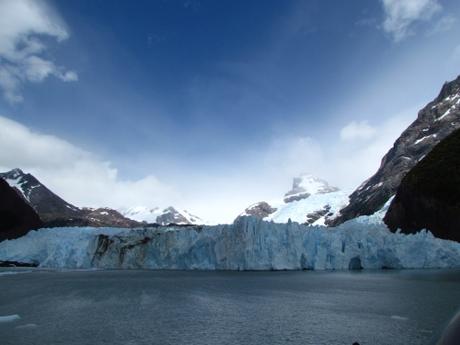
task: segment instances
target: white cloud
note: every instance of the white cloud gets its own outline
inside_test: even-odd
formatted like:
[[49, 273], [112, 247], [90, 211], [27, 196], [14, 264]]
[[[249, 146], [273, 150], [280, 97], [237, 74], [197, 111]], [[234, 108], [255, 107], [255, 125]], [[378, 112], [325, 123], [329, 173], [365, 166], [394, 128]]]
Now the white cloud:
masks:
[[427, 33], [427, 35], [434, 35], [436, 34], [445, 32], [450, 30], [456, 24], [457, 20], [456, 18], [450, 15], [446, 15], [439, 19], [434, 25]]
[[117, 208], [135, 205], [167, 206], [169, 202], [174, 202], [177, 198], [177, 194], [173, 188], [164, 184], [152, 175], [136, 180], [126, 180], [118, 178], [118, 172], [110, 162], [102, 160], [93, 154], [57, 137], [35, 132], [13, 120], [0, 116], [0, 170], [5, 171], [17, 167], [33, 174], [52, 190], [68, 201], [79, 206], [107, 206]]
[[[365, 141], [357, 140], [322, 142], [317, 138], [288, 135], [271, 140], [265, 148], [255, 151], [247, 151], [240, 161], [235, 161], [230, 165], [211, 164], [204, 167], [178, 164], [172, 171], [167, 161], [161, 164], [162, 169], [169, 171], [165, 177], [166, 183], [152, 174], [135, 180], [121, 179], [112, 164], [58, 137], [35, 132], [20, 123], [4, 117], [0, 117], [0, 172], [17, 167], [33, 174], [52, 190], [68, 201], [78, 206], [104, 206], [119, 208], [139, 205], [165, 207], [171, 205], [189, 210], [206, 220], [216, 223], [230, 222], [250, 204], [263, 200], [270, 202], [281, 199], [283, 195], [291, 186], [292, 178], [302, 173], [312, 173], [342, 188], [353, 188], [376, 172], [382, 157], [391, 147], [394, 141], [415, 117], [416, 111], [412, 110], [378, 123], [379, 130]], [[131, 164], [138, 167], [143, 164]]]
[[11, 103], [22, 102], [21, 85], [26, 82], [41, 82], [49, 76], [54, 76], [64, 81], [74, 81], [78, 79], [77, 74], [57, 65], [52, 61], [43, 56], [46, 51], [46, 46], [43, 39], [45, 35], [55, 39], [59, 42], [69, 37], [65, 24], [55, 11], [44, 1], [39, 0], [0, 0], [0, 85], [5, 99]]
[[341, 129], [340, 134], [340, 138], [343, 140], [359, 140], [361, 139], [366, 140], [372, 138], [376, 133], [376, 129], [368, 124], [367, 121], [355, 122], [357, 121], [353, 121]]
[[381, 0], [384, 8], [384, 15], [383, 28], [385, 32], [389, 33], [396, 42], [400, 41], [413, 33], [413, 27], [415, 23], [422, 21], [429, 21], [434, 15], [443, 9], [438, 0]]
[[348, 188], [355, 188], [365, 180], [374, 174], [377, 170], [383, 157], [393, 145], [395, 141], [406, 128], [415, 120], [417, 111], [421, 107], [415, 107], [384, 119], [374, 127], [379, 129], [374, 131], [373, 136], [365, 141], [343, 141], [333, 146], [330, 150], [326, 152], [328, 163], [324, 176], [341, 187]]
[[[354, 121], [349, 125], [341, 129], [339, 133], [341, 140], [337, 141], [322, 141], [318, 138], [309, 138], [305, 137], [289, 138], [271, 145], [266, 152], [265, 164], [258, 164], [263, 167], [264, 175], [268, 169], [275, 169], [280, 174], [279, 178], [274, 184], [278, 183], [282, 177], [289, 183], [293, 177], [304, 172], [313, 174], [327, 180], [331, 183], [345, 189], [353, 189], [376, 172], [384, 155], [392, 146], [394, 142], [402, 132], [416, 117], [418, 106], [384, 119], [376, 124], [375, 128], [369, 126], [365, 121], [359, 122]], [[342, 140], [345, 131], [345, 140]], [[365, 140], [352, 140], [354, 139], [367, 139]]]

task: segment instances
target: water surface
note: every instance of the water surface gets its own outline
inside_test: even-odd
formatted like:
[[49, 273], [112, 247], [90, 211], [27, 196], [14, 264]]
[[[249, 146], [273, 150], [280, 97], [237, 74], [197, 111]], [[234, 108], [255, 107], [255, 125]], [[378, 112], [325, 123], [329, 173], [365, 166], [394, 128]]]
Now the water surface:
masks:
[[318, 345], [351, 344], [356, 340], [362, 345], [395, 345], [430, 344], [431, 340], [460, 306], [460, 271], [387, 271], [365, 272], [173, 272], [151, 271], [88, 271], [56, 272], [28, 270], [25, 274], [0, 275], [0, 316], [17, 315], [21, 318], [0, 323], [0, 339], [2, 345], [43, 345], [64, 344], [69, 345], [92, 344], [128, 345], [159, 344], [235, 345], [244, 344], [258, 345], [281, 344]]

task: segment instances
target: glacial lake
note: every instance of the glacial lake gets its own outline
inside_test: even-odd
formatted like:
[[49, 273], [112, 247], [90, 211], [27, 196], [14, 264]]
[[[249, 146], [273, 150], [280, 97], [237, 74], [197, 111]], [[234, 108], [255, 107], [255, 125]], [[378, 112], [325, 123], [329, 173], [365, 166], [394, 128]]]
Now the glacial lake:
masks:
[[75, 345], [89, 344], [132, 345], [150, 344], [167, 345], [237, 345], [241, 344], [260, 345], [282, 344], [315, 345], [351, 344], [356, 341], [363, 345], [393, 345], [430, 344], [460, 306], [460, 270], [329, 272], [216, 272], [150, 271], [39, 271], [23, 269], [21, 274], [4, 274], [12, 269], [2, 269], [0, 275], [0, 344], [5, 345], [52, 345], [56, 344]]

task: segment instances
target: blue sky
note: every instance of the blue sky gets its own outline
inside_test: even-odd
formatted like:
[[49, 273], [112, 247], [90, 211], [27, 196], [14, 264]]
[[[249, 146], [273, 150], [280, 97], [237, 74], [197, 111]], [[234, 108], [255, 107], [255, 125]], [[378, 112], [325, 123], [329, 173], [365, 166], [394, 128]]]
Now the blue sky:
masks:
[[[172, 204], [188, 208], [201, 216], [226, 221], [251, 202], [276, 198], [288, 189], [293, 176], [305, 171], [319, 175], [344, 188], [353, 188], [377, 169], [380, 159], [398, 135], [416, 116], [417, 111], [436, 95], [444, 81], [455, 78], [460, 71], [460, 4], [455, 1], [430, 0], [282, 1], [197, 1], [28, 1], [0, 0], [0, 10], [12, 12], [13, 19], [0, 18], [0, 87], [4, 94], [0, 101], [0, 113], [5, 119], [4, 130], [13, 125], [25, 142], [8, 144], [12, 147], [0, 160], [0, 168], [19, 166], [33, 172], [71, 202], [95, 206], [101, 204], [116, 207], [144, 204], [165, 206]], [[96, 187], [84, 187], [91, 175]], [[110, 197], [106, 191], [117, 191]]]

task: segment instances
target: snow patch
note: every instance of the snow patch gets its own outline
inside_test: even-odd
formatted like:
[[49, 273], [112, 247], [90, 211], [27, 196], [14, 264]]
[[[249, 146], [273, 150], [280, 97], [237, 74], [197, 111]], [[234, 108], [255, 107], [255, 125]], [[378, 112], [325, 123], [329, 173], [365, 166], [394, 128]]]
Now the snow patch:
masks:
[[11, 178], [4, 179], [10, 185], [10, 187], [15, 188], [18, 190], [27, 201], [30, 201], [28, 197], [25, 193], [22, 186], [25, 182], [26, 181], [23, 181], [21, 176], [11, 179]]
[[[335, 215], [344, 207], [349, 203], [349, 193], [344, 191], [337, 191], [324, 194], [314, 194], [305, 199], [294, 201], [287, 203], [273, 204], [272, 206], [277, 209], [276, 211], [263, 220], [272, 221], [276, 223], [287, 223], [289, 219], [294, 222], [303, 223], [307, 222], [307, 215], [322, 210], [326, 207], [330, 208], [327, 213]], [[314, 225], [324, 225], [326, 214], [312, 224]]]

